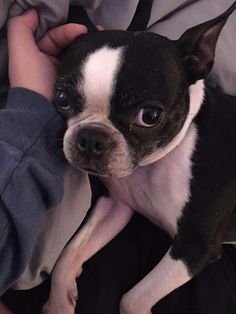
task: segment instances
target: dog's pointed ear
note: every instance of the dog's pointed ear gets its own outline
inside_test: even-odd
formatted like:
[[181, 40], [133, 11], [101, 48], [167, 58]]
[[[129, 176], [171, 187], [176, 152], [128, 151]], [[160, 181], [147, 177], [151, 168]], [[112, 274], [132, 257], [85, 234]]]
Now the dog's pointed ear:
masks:
[[201, 24], [189, 29], [182, 35], [178, 41], [179, 46], [183, 54], [185, 65], [186, 70], [188, 74], [190, 82], [193, 83], [197, 80], [205, 78], [209, 73], [213, 67], [215, 54], [216, 44], [221, 31], [226, 23], [228, 18], [236, 8], [236, 0], [229, 9], [219, 16], [211, 20]]

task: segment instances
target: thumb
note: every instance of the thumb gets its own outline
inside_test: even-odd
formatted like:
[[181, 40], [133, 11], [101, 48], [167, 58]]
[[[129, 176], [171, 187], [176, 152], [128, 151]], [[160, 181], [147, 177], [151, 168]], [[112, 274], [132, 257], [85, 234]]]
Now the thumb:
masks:
[[63, 25], [52, 29], [48, 31], [38, 43], [38, 47], [42, 52], [50, 55], [55, 57], [59, 55], [63, 50], [65, 48], [74, 41], [76, 37], [87, 32], [87, 28], [83, 25], [75, 24], [76, 23], [71, 23], [69, 24]]

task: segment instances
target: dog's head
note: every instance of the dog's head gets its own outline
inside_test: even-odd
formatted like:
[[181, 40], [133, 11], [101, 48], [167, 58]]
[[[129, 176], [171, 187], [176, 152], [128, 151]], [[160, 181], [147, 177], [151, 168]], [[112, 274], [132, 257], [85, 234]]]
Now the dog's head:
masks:
[[122, 177], [129, 174], [138, 166], [148, 164], [160, 158], [177, 145], [184, 136], [192, 120], [197, 113], [203, 100], [203, 85], [202, 81], [208, 74], [213, 66], [216, 43], [221, 30], [235, 6], [213, 20], [194, 27], [186, 31], [178, 41], [173, 41], [153, 33], [144, 32], [136, 33], [125, 31], [104, 31], [83, 35], [78, 38], [68, 51], [65, 57], [56, 86], [55, 104], [57, 109], [68, 120], [68, 127], [64, 139], [64, 154], [70, 163], [84, 170], [97, 175]]

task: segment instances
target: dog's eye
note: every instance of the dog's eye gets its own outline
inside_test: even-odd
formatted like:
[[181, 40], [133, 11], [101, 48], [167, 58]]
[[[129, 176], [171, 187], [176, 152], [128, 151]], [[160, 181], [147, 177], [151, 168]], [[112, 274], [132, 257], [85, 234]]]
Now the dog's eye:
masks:
[[134, 124], [138, 126], [147, 127], [151, 127], [156, 125], [160, 123], [162, 119], [163, 115], [163, 111], [161, 108], [152, 106], [148, 106], [141, 109], [136, 116], [135, 121], [134, 119]]
[[70, 106], [68, 103], [68, 99], [66, 93], [60, 90], [57, 90], [56, 93], [56, 100], [55, 102], [57, 107], [62, 110], [67, 110], [71, 107]]

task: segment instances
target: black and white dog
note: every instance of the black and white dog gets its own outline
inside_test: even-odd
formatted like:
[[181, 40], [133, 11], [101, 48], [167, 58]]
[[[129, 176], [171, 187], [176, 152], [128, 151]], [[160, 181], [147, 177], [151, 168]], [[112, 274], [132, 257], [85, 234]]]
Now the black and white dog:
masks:
[[173, 244], [161, 261], [145, 278], [121, 298], [120, 314], [150, 314], [152, 306], [169, 293], [188, 281], [210, 263], [220, 257], [222, 242], [236, 242], [236, 232], [232, 233], [236, 216], [236, 140], [236, 103], [235, 98], [221, 94], [204, 86], [204, 79], [212, 69], [217, 39], [229, 16], [236, 8], [235, 2], [226, 12], [214, 19], [189, 29], [176, 42], [153, 33], [120, 31], [103, 31], [84, 35], [78, 38], [66, 55], [56, 87], [56, 98], [55, 103], [58, 110], [68, 121], [68, 127], [64, 139], [64, 148], [65, 156], [72, 165], [100, 177], [109, 191], [109, 197], [100, 198], [91, 216], [65, 249], [54, 270], [50, 298], [44, 309], [44, 313], [57, 314], [67, 314], [74, 313], [77, 294], [76, 279], [82, 271], [82, 265], [125, 227], [136, 210], [169, 233], [173, 240]]

